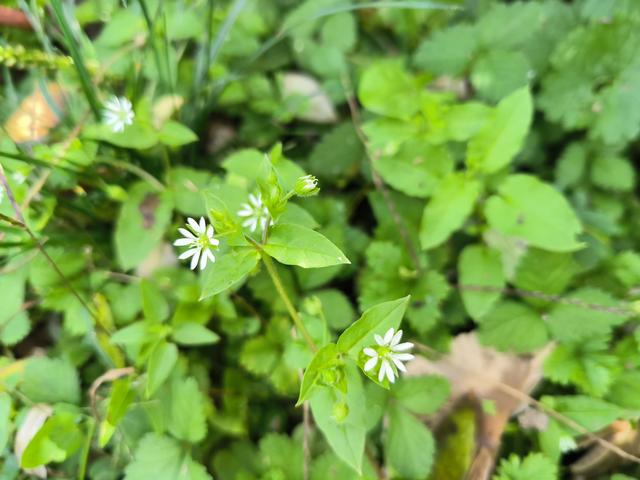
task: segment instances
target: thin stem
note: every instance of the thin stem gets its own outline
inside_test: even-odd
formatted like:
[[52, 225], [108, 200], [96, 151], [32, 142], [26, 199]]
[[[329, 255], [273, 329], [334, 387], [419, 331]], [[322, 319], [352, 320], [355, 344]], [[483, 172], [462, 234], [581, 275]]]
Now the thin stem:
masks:
[[154, 23], [150, 15], [146, 0], [139, 0], [143, 15], [149, 31], [149, 41], [151, 45], [154, 57], [154, 59], [160, 80], [163, 85], [167, 85], [167, 80], [165, 76], [165, 71], [163, 67], [159, 50], [155, 41], [155, 35]]
[[292, 303], [283, 285], [280, 277], [270, 257], [263, 251], [261, 246], [251, 238], [250, 240], [258, 249], [268, 272], [275, 287], [279, 295], [283, 301], [297, 329], [301, 334], [313, 352], [317, 352], [317, 347], [313, 339], [304, 324], [301, 318]]
[[83, 480], [85, 477], [89, 454], [91, 449], [91, 443], [92, 441], [96, 423], [92, 417], [88, 417], [87, 422], [88, 426], [86, 439], [82, 449], [78, 471], [78, 480]]
[[131, 163], [115, 159], [104, 157], [97, 157], [95, 161], [102, 163], [108, 164], [127, 171], [135, 175], [144, 180], [157, 190], [160, 191], [165, 191], [165, 186], [151, 174], [145, 170]]
[[94, 116], [98, 122], [101, 118], [100, 107], [94, 87], [86, 67], [80, 50], [77, 45], [70, 25], [65, 15], [61, 0], [52, 0], [51, 4], [56, 18], [60, 26], [75, 67], [78, 73], [82, 88], [90, 106]]

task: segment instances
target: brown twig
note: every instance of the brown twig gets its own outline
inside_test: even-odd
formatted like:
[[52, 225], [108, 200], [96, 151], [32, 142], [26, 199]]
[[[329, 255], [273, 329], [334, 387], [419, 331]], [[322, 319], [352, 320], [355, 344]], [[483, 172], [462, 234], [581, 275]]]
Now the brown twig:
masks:
[[131, 375], [135, 373], [135, 369], [132, 367], [126, 367], [124, 368], [118, 368], [109, 370], [94, 380], [88, 392], [90, 400], [90, 403], [94, 418], [99, 422], [99, 415], [97, 409], [97, 390], [102, 384], [116, 380], [125, 376]]
[[361, 127], [361, 117], [350, 80], [347, 76], [342, 76], [342, 83], [350, 112], [353, 125], [357, 135], [365, 150], [365, 155], [369, 163], [373, 182], [376, 189], [381, 195], [390, 212], [392, 218], [398, 229], [398, 231], [414, 265], [415, 271], [422, 272], [422, 265], [418, 254], [418, 250], [415, 246], [392, 198], [381, 177], [375, 167], [375, 161], [377, 154], [372, 152], [368, 141]]
[[[504, 393], [547, 414], [571, 429], [581, 434], [610, 451], [627, 460], [640, 464], [640, 458], [626, 451], [614, 444], [594, 434], [584, 427], [572, 419], [549, 407], [527, 394], [501, 381], [490, 379], [495, 386]], [[476, 370], [472, 368], [466, 368], [452, 362], [449, 364], [457, 369], [462, 370], [481, 378], [487, 378], [484, 372]], [[428, 354], [442, 357], [443, 354], [423, 344], [413, 341], [417, 348]]]

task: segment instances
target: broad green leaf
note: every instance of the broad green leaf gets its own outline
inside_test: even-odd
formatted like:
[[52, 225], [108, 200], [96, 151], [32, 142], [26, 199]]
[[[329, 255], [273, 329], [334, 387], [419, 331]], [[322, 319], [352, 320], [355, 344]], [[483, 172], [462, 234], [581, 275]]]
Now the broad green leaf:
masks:
[[628, 410], [608, 402], [586, 396], [579, 395], [567, 396], [557, 396], [551, 397], [551, 402], [548, 401], [548, 397], [543, 397], [542, 401], [545, 404], [551, 403], [552, 408], [559, 413], [565, 415], [576, 422], [583, 427], [592, 432], [599, 430], [608, 426], [616, 420], [632, 418], [637, 417], [637, 412]]
[[269, 433], [259, 441], [260, 451], [260, 456], [267, 468], [274, 472], [274, 476], [282, 475], [282, 478], [291, 479], [303, 479], [303, 470], [305, 462], [302, 443], [283, 434]]
[[206, 216], [207, 212], [205, 206], [204, 193], [211, 184], [213, 178], [212, 174], [206, 171], [193, 169], [188, 167], [177, 167], [171, 169], [167, 176], [167, 183], [172, 192], [174, 198], [176, 210], [185, 215], [198, 216]]
[[442, 406], [449, 396], [450, 392], [450, 385], [448, 380], [443, 377], [432, 375], [427, 376], [406, 376], [400, 377], [399, 381], [391, 390], [391, 394], [396, 398], [397, 402], [410, 411], [417, 414], [426, 415], [434, 412]]
[[8, 393], [4, 392], [0, 392], [0, 451], [4, 451], [5, 448], [9, 439], [9, 435], [11, 430], [11, 423], [10, 419], [12, 404], [11, 398]]
[[297, 407], [307, 400], [322, 377], [323, 371], [332, 368], [341, 363], [339, 356], [339, 351], [336, 344], [330, 343], [318, 350], [309, 364], [304, 373], [299, 395], [296, 405]]
[[233, 249], [216, 256], [216, 261], [207, 268], [204, 276], [202, 289], [200, 300], [213, 296], [232, 288], [241, 282], [257, 265], [259, 258], [258, 252], [253, 248], [244, 248], [242, 249]]
[[178, 349], [174, 344], [166, 342], [162, 342], [155, 347], [148, 360], [147, 373], [146, 395], [151, 396], [167, 379], [174, 367], [178, 358]]
[[563, 252], [551, 252], [535, 248], [529, 248], [518, 265], [513, 283], [519, 288], [523, 290], [542, 292], [550, 294], [560, 294], [564, 291], [578, 271], [578, 266], [571, 253]]
[[374, 344], [374, 334], [384, 335], [389, 328], [393, 328], [397, 330], [408, 305], [410, 297], [407, 296], [396, 300], [378, 304], [366, 310], [361, 317], [342, 333], [338, 339], [337, 343], [337, 347], [340, 352], [348, 354], [352, 356], [357, 356], [364, 347]]
[[317, 268], [350, 263], [342, 251], [323, 235], [305, 227], [293, 224], [278, 224], [270, 229], [268, 241], [263, 247], [264, 251], [281, 263], [289, 265], [295, 265], [305, 268]]
[[207, 423], [205, 415], [205, 398], [200, 390], [196, 381], [193, 377], [185, 379], [174, 379], [171, 385], [170, 417], [168, 423], [169, 432], [176, 438], [192, 443], [196, 443], [204, 439], [207, 429]]
[[73, 365], [66, 360], [43, 357], [34, 357], [29, 359], [25, 369], [21, 389], [24, 395], [31, 401], [35, 403], [56, 403], [60, 402], [76, 404], [80, 402], [80, 386], [77, 372]]
[[167, 319], [169, 315], [169, 305], [166, 298], [166, 295], [162, 293], [156, 284], [147, 279], [142, 279], [140, 286], [142, 310], [146, 319], [156, 322], [161, 322]]
[[521, 174], [509, 175], [499, 186], [497, 194], [489, 198], [485, 205], [484, 212], [490, 226], [503, 234], [518, 237], [526, 241], [529, 245], [552, 251], [573, 251], [579, 249], [582, 245], [576, 240], [576, 236], [582, 232], [582, 226], [568, 202], [559, 192], [550, 185], [531, 175]]
[[556, 480], [558, 477], [558, 468], [554, 462], [542, 454], [538, 453], [530, 453], [523, 460], [515, 454], [511, 454], [508, 459], [503, 459], [500, 463], [497, 474], [493, 478], [496, 480]]
[[102, 448], [109, 442], [116, 428], [124, 417], [129, 407], [136, 398], [136, 393], [131, 387], [131, 381], [129, 378], [114, 380], [107, 408], [107, 414], [100, 425], [99, 438], [99, 444]]
[[[561, 342], [574, 342], [593, 337], [604, 337], [616, 326], [623, 323], [627, 317], [614, 309], [620, 306], [620, 302], [607, 293], [595, 288], [585, 287], [575, 291], [564, 297], [567, 301], [566, 303], [557, 303], [549, 312], [546, 318], [546, 322], [553, 337]], [[612, 309], [607, 312], [607, 308]]]
[[420, 226], [420, 241], [423, 249], [430, 249], [438, 246], [445, 242], [451, 234], [462, 226], [471, 213], [480, 194], [481, 188], [481, 183], [460, 173], [454, 173], [442, 180], [424, 209]]
[[[533, 71], [524, 53], [519, 51], [514, 51], [494, 49], [480, 56], [474, 63], [471, 75], [471, 82], [479, 97], [493, 102], [504, 98], [515, 90], [525, 86], [530, 82], [530, 75]], [[529, 108], [530, 114], [533, 109]]]
[[153, 340], [153, 327], [150, 321], [137, 321], [117, 331], [111, 335], [110, 341], [115, 344], [128, 345], [136, 345], [148, 342]]
[[12, 272], [3, 273], [0, 277], [0, 303], [2, 307], [0, 310], [0, 329], [7, 322], [18, 314], [24, 301], [25, 287], [25, 277], [28, 270], [24, 268], [19, 268]]
[[352, 123], [348, 121], [335, 127], [326, 134], [322, 138], [314, 147], [309, 158], [309, 171], [321, 180], [321, 187], [326, 182], [340, 186], [346, 183], [349, 178], [358, 174], [358, 167], [364, 155], [364, 149], [361, 141], [358, 137]]
[[[496, 251], [477, 244], [465, 247], [459, 258], [458, 269], [461, 286], [460, 291], [466, 309], [470, 316], [477, 320], [487, 313], [499, 298], [505, 285], [505, 281], [500, 254]], [[482, 287], [487, 287], [486, 291], [482, 291]], [[475, 286], [479, 289], [471, 288]]]
[[358, 89], [358, 97], [365, 108], [370, 111], [382, 115], [407, 120], [417, 112], [420, 104], [416, 100], [418, 93], [418, 84], [409, 74], [399, 60], [383, 60], [370, 65], [362, 74]]
[[640, 372], [637, 370], [629, 370], [621, 373], [612, 385], [611, 385], [609, 393], [606, 398], [610, 401], [625, 408], [640, 410]]
[[375, 169], [386, 182], [396, 189], [408, 195], [423, 198], [430, 196], [441, 180], [453, 171], [454, 161], [447, 149], [440, 146], [433, 146], [423, 140], [410, 140], [402, 145], [399, 150], [392, 155], [381, 155], [375, 162]]
[[434, 74], [447, 75], [459, 75], [471, 61], [478, 44], [478, 36], [475, 27], [468, 25], [462, 24], [443, 29], [438, 29], [418, 47], [414, 59], [416, 66]]
[[205, 327], [206, 326], [193, 322], [187, 322], [179, 325], [175, 328], [172, 334], [172, 338], [177, 344], [190, 346], [197, 345], [216, 344], [220, 339], [219, 335]]
[[470, 141], [468, 145], [466, 162], [469, 168], [476, 169], [485, 173], [493, 173], [508, 165], [521, 148], [530, 126], [533, 114], [533, 105], [530, 90], [526, 87], [516, 91], [501, 101], [494, 112], [485, 125]]
[[348, 408], [348, 415], [343, 421], [339, 422], [334, 419], [334, 405], [337, 400], [336, 391], [328, 387], [319, 388], [315, 390], [310, 400], [311, 408], [315, 422], [324, 435], [335, 454], [357, 472], [361, 474], [366, 433], [366, 425], [365, 396], [361, 377], [354, 365], [347, 365], [345, 370], [347, 385], [346, 403]]
[[146, 183], [140, 182], [130, 188], [128, 198], [120, 210], [116, 223], [114, 238], [115, 249], [118, 262], [123, 269], [128, 270], [139, 265], [160, 242], [171, 220], [172, 202], [170, 195], [167, 191], [158, 192]]
[[594, 184], [602, 188], [616, 192], [626, 192], [633, 189], [635, 182], [635, 169], [629, 160], [623, 157], [617, 156], [597, 156], [594, 160], [591, 166], [591, 178]]
[[123, 132], [113, 132], [106, 124], [88, 125], [82, 129], [82, 137], [90, 139], [99, 140], [110, 143], [119, 147], [141, 150], [145, 150], [155, 146], [158, 142], [158, 133], [153, 129], [151, 125], [144, 123], [136, 121], [131, 125], [127, 126]]
[[512, 351], [520, 353], [533, 351], [545, 345], [548, 340], [547, 328], [540, 314], [526, 305], [510, 301], [505, 301], [500, 303], [482, 317], [480, 324], [479, 337], [482, 343], [492, 346], [501, 351]]
[[126, 467], [124, 480], [212, 480], [211, 476], [207, 473], [206, 468], [192, 459], [189, 454], [182, 450], [179, 444], [174, 440], [166, 436], [161, 436], [154, 433], [150, 433], [142, 438], [135, 452], [133, 461]]
[[429, 429], [419, 420], [399, 405], [392, 404], [389, 415], [389, 426], [384, 444], [385, 448], [385, 456], [390, 466], [399, 473], [402, 478], [426, 478], [431, 471], [435, 449], [435, 442]]
[[158, 134], [160, 142], [169, 146], [176, 147], [197, 141], [198, 139], [197, 135], [187, 127], [173, 120], [170, 120], [163, 125]]
[[83, 440], [84, 436], [78, 425], [78, 417], [74, 414], [67, 412], [58, 412], [49, 418], [31, 440], [24, 451], [20, 461], [23, 468], [32, 468], [47, 464], [51, 462], [62, 462], [80, 448]]

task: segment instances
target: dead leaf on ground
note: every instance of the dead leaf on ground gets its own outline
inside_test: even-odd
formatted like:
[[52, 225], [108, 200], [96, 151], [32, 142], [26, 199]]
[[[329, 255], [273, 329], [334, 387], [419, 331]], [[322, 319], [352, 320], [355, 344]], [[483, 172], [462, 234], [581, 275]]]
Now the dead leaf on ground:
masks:
[[39, 87], [31, 94], [24, 99], [8, 119], [5, 124], [5, 129], [12, 140], [17, 143], [25, 143], [40, 142], [47, 138], [50, 132], [60, 122], [60, 114], [64, 107], [64, 91], [56, 84], [50, 83], [45, 86], [44, 91]]
[[[33, 438], [42, 427], [47, 419], [53, 414], [53, 408], [46, 404], [37, 404], [30, 408], [16, 434], [14, 442], [14, 451], [19, 463], [25, 450]], [[27, 474], [34, 475], [40, 478], [47, 478], [47, 471], [44, 465], [39, 467], [28, 469], [23, 469]]]

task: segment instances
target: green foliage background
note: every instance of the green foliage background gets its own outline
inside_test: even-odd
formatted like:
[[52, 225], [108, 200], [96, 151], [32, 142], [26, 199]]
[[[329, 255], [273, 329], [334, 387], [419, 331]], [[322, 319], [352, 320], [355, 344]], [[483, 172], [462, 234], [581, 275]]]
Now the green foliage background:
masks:
[[[632, 0], [380, 2], [341, 0], [128, 1], [90, 0], [78, 3], [60, 1], [9, 3], [28, 14], [34, 30], [1, 29], [0, 64], [3, 70], [0, 157], [6, 183], [0, 193], [0, 478], [28, 478], [24, 469], [46, 467], [56, 478], [127, 479], [461, 479], [474, 451], [474, 411], [442, 409], [452, 388], [444, 376], [405, 377], [393, 386], [362, 374], [361, 348], [402, 320], [406, 338], [444, 353], [458, 333], [473, 331], [485, 346], [523, 356], [549, 347], [535, 399], [580, 426], [580, 431], [551, 416], [539, 431], [510, 422], [503, 438], [494, 478], [516, 480], [570, 478], [581, 436], [626, 419], [633, 435], [640, 412], [640, 207], [636, 178], [640, 108], [640, 3]], [[215, 263], [196, 274], [177, 262], [172, 242], [187, 217], [208, 217], [225, 240]], [[260, 252], [245, 242], [235, 214], [249, 193], [262, 190], [276, 223]], [[117, 135], [100, 122], [100, 106], [112, 95], [124, 95], [134, 103], [135, 123]], [[37, 137], [25, 122], [31, 115], [22, 102], [36, 89], [56, 126]], [[609, 451], [612, 461], [592, 471], [593, 478], [638, 478], [640, 468]], [[319, 177], [320, 195], [276, 203], [305, 173]], [[270, 278], [269, 264], [319, 350], [316, 354], [292, 326], [289, 307]], [[37, 433], [16, 453], [16, 433], [38, 410], [47, 412]], [[445, 411], [455, 433], [435, 436], [422, 420]], [[66, 92], [60, 104], [52, 92], [59, 86]]]

